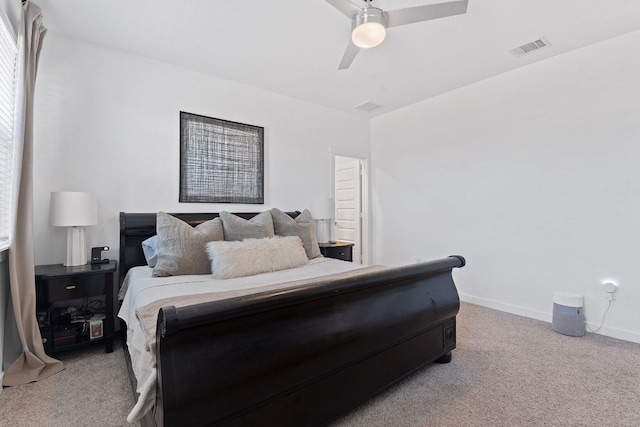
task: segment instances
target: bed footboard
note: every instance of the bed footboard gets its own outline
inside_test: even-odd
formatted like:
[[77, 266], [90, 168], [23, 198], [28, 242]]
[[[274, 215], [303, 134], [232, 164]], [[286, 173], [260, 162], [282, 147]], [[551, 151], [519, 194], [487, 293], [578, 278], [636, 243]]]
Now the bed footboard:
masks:
[[186, 425], [246, 425], [310, 426], [321, 425], [354, 407], [421, 367], [449, 353], [456, 345], [455, 318], [459, 308], [459, 300], [450, 269], [464, 266], [464, 257], [454, 256], [429, 262], [368, 273], [354, 273], [346, 279], [322, 280], [310, 286], [275, 292], [269, 292], [182, 308], [164, 307], [160, 312], [157, 331], [158, 391], [155, 416], [157, 425], [171, 426]]

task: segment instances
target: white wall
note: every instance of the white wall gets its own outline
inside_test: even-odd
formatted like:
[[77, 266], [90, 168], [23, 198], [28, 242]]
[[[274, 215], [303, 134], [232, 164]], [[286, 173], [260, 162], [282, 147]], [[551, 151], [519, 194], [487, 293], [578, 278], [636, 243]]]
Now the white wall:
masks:
[[374, 169], [374, 259], [375, 263], [398, 264], [461, 253], [468, 259], [468, 265], [454, 274], [463, 299], [503, 310], [550, 321], [554, 292], [564, 290], [584, 294], [587, 320], [593, 329], [599, 324], [607, 303], [600, 283], [613, 278], [621, 286], [601, 333], [640, 343], [640, 275], [638, 267], [640, 255], [640, 58], [632, 53], [640, 49], [640, 31], [499, 76], [373, 119], [372, 124], [372, 154]]
[[[173, 212], [261, 211], [273, 207], [289, 210], [308, 208], [313, 198], [330, 196], [331, 146], [368, 151], [370, 141], [369, 120], [167, 64], [48, 33], [44, 41], [36, 90], [35, 125], [35, 199], [36, 263], [62, 263], [66, 244], [64, 229], [48, 227], [49, 192], [59, 190], [90, 191], [97, 194], [99, 206], [99, 226], [87, 227], [87, 246], [109, 245], [112, 249], [104, 257], [118, 258], [118, 212], [123, 211], [154, 212], [158, 210]], [[265, 127], [265, 205], [178, 204], [179, 168], [179, 111], [193, 113]]]

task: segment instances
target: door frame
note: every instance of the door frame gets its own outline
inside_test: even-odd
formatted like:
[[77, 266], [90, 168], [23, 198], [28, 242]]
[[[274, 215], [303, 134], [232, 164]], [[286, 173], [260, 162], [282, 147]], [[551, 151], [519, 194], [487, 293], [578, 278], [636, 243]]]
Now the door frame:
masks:
[[[334, 146], [330, 146], [330, 153], [331, 170], [330, 179], [331, 197], [335, 199], [335, 177], [336, 173], [335, 156], [354, 158], [360, 160], [360, 164], [362, 169], [361, 186], [361, 195], [362, 221], [361, 240], [362, 254], [361, 259], [363, 265], [371, 265], [372, 261], [371, 257], [372, 253], [371, 246], [371, 199], [370, 195], [371, 181], [370, 164], [371, 166], [371, 153], [364, 151]], [[335, 231], [335, 223], [333, 228]]]

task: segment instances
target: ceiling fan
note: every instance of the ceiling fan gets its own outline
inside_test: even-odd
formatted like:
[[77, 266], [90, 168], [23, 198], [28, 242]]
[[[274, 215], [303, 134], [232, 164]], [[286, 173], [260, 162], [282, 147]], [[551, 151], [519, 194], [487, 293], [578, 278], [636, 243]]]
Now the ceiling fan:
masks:
[[371, 6], [371, 0], [365, 0], [365, 7], [361, 8], [355, 5], [348, 0], [325, 0], [352, 20], [352, 38], [337, 69], [347, 69], [350, 65], [361, 48], [370, 48], [379, 45], [384, 39], [388, 28], [466, 13], [468, 0], [458, 0], [446, 2], [386, 11]]

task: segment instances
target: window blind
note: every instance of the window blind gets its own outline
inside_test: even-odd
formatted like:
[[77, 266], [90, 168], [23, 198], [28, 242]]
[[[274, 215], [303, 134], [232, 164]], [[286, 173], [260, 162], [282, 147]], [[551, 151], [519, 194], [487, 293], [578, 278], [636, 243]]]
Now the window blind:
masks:
[[4, 19], [0, 19], [0, 250], [9, 246], [9, 231], [11, 216], [12, 157], [14, 112], [15, 76], [17, 47], [15, 39]]

